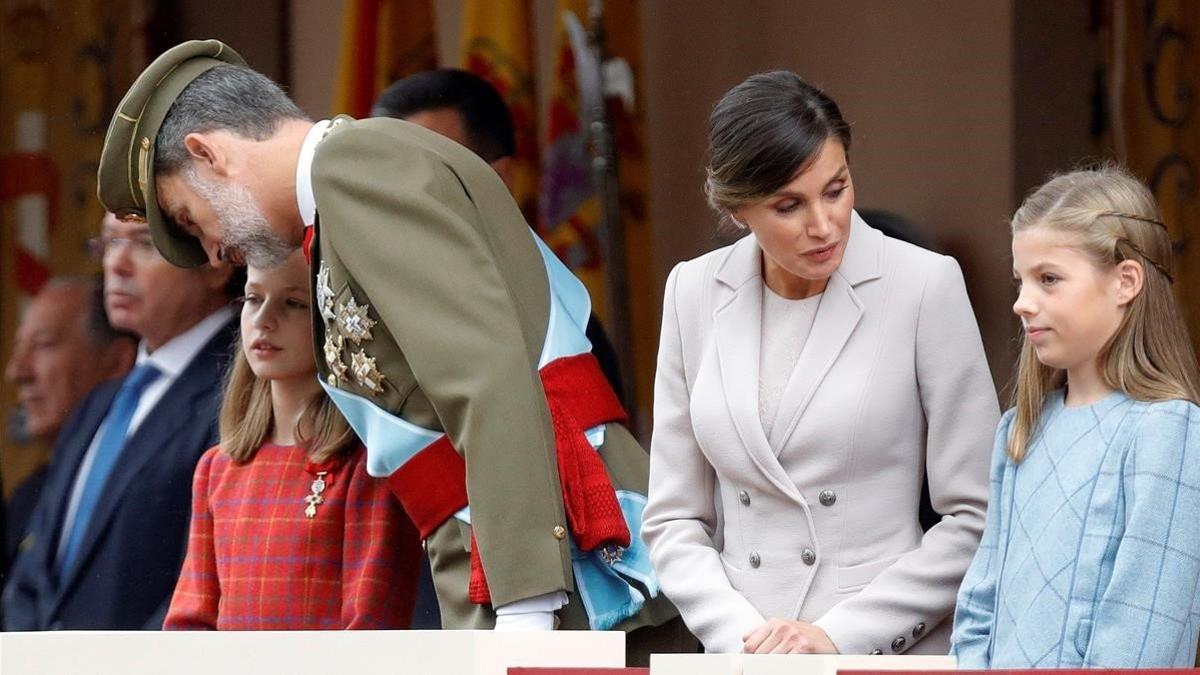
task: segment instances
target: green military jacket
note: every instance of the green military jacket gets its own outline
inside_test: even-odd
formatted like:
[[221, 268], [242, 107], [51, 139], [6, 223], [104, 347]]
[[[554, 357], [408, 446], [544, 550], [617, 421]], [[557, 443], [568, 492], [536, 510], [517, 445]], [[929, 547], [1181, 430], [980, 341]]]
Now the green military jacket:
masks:
[[[550, 284], [543, 260], [524, 218], [497, 174], [471, 151], [419, 126], [392, 119], [353, 120], [339, 117], [316, 148], [311, 167], [312, 192], [316, 202], [317, 224], [313, 243], [314, 335], [320, 377], [337, 390], [363, 399], [404, 422], [445, 433], [465, 460], [471, 526], [452, 517], [427, 542], [446, 628], [488, 627], [491, 611], [467, 602], [468, 563], [472, 529], [495, 606], [552, 592], [574, 590], [556, 457], [555, 435], [537, 367], [550, 317]], [[600, 452], [616, 488], [646, 494], [649, 461], [644, 450], [622, 425], [608, 424]], [[661, 595], [620, 627], [628, 630], [669, 620], [676, 613]], [[586, 617], [574, 602], [560, 613], [564, 627], [586, 627]]]

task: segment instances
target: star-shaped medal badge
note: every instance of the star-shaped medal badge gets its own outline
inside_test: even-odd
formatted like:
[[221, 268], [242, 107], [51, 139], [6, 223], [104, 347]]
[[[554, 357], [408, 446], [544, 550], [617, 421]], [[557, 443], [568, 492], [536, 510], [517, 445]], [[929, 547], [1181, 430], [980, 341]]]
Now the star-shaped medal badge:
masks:
[[347, 368], [341, 357], [341, 353], [344, 346], [344, 338], [340, 335], [336, 335], [331, 332], [327, 332], [325, 338], [323, 350], [325, 359], [330, 371], [328, 381], [331, 386], [338, 386], [339, 381], [345, 378]]
[[319, 268], [316, 284], [316, 296], [320, 314], [327, 326], [330, 321], [335, 320], [336, 316], [334, 312], [334, 296], [329, 279], [330, 272], [327, 263], [322, 261]]
[[384, 377], [377, 369], [375, 358], [366, 355], [362, 349], [352, 354], [351, 363], [351, 371], [358, 385], [378, 395], [384, 391], [382, 385]]
[[369, 304], [358, 305], [352, 296], [343, 303], [339, 303], [337, 310], [336, 323], [339, 333], [353, 341], [355, 345], [360, 345], [363, 340], [373, 340], [371, 329], [376, 325], [376, 321], [368, 317]]

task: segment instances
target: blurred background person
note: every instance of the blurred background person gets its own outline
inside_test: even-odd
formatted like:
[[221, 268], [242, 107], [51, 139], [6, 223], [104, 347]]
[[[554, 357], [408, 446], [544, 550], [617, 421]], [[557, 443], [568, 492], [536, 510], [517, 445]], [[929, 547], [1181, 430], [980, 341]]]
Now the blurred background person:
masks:
[[185, 553], [194, 467], [204, 451], [216, 442], [221, 379], [238, 328], [229, 302], [243, 286], [230, 267], [183, 270], [168, 263], [156, 251], [145, 221], [107, 219], [95, 244], [104, 268], [105, 309], [113, 325], [140, 336], [136, 364], [129, 376], [94, 388], [60, 432], [39, 500], [30, 519], [29, 532], [13, 564], [2, 598], [5, 630], [105, 629], [128, 630], [160, 627]]
[[65, 276], [50, 279], [28, 306], [17, 329], [13, 351], [5, 371], [5, 378], [16, 387], [23, 427], [21, 443], [14, 442], [6, 446], [8, 467], [21, 466], [24, 470], [5, 477], [11, 491], [6, 504], [6, 555], [11, 558], [25, 532], [30, 513], [38, 498], [49, 458], [49, 452], [60, 430], [81, 399], [100, 382], [125, 375], [132, 366], [136, 352], [136, 339], [132, 334], [115, 329], [109, 322], [103, 306], [102, 281], [99, 277]]

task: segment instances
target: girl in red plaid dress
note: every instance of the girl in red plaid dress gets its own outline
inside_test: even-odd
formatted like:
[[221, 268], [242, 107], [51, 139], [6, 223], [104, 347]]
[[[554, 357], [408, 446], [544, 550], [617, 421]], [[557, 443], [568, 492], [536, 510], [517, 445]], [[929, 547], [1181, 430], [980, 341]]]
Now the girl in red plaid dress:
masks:
[[241, 345], [229, 377], [220, 418], [221, 444], [205, 453], [196, 470], [188, 551], [165, 622], [164, 629], [282, 630], [406, 628], [410, 622], [420, 565], [419, 535], [383, 482], [367, 475], [365, 450], [317, 382], [310, 318], [309, 272], [303, 255], [297, 251], [279, 269], [249, 269], [241, 321]]

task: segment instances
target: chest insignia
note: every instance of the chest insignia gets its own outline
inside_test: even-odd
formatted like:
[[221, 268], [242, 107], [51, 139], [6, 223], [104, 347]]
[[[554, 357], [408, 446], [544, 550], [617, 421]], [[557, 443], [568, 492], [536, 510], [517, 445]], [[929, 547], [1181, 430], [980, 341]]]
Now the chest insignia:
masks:
[[357, 384], [375, 394], [383, 393], [382, 385], [384, 377], [377, 369], [375, 358], [366, 355], [362, 349], [352, 353], [351, 364], [351, 371]]
[[336, 316], [334, 312], [334, 296], [329, 279], [329, 269], [326, 262], [322, 261], [319, 268], [316, 283], [316, 296], [320, 314], [328, 327], [328, 322], [335, 320]]
[[326, 362], [330, 371], [328, 383], [332, 386], [338, 386], [339, 381], [345, 378], [347, 372], [347, 368], [341, 357], [345, 338], [330, 331], [326, 332], [323, 350]]
[[368, 317], [369, 304], [358, 305], [352, 296], [343, 303], [338, 304], [336, 318], [336, 323], [339, 334], [353, 341], [355, 345], [360, 345], [363, 340], [373, 340], [371, 329], [376, 325], [376, 321]]

